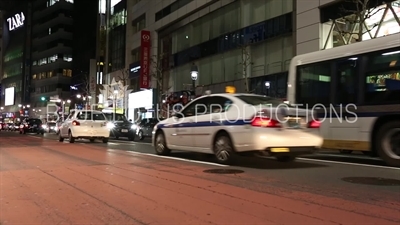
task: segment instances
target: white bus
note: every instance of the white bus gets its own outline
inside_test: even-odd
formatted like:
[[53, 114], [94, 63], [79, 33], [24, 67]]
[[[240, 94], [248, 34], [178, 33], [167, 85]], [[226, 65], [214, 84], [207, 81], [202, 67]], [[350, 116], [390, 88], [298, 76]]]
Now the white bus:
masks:
[[292, 59], [289, 71], [287, 101], [291, 104], [301, 104], [309, 107], [318, 106], [317, 112], [322, 123], [321, 132], [324, 137], [324, 148], [350, 151], [362, 151], [375, 156], [379, 155], [388, 165], [400, 167], [400, 34], [392, 35], [334, 48], [296, 56]]

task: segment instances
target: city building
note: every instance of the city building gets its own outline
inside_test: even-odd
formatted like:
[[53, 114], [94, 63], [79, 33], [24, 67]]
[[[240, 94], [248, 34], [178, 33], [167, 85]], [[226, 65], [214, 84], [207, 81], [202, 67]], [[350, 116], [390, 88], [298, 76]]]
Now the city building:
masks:
[[3, 14], [2, 27], [2, 60], [1, 64], [2, 68], [2, 80], [1, 105], [3, 113], [7, 113], [6, 117], [13, 118], [18, 118], [29, 114], [30, 74], [30, 36], [31, 16], [31, 10], [32, 4], [28, 1], [22, 1], [17, 4], [10, 5], [7, 10]]
[[[2, 67], [3, 69], [3, 24], [4, 23], [0, 22], [0, 107], [3, 107], [3, 108], [0, 108], [0, 120], [2, 117], [2, 111], [4, 110], [4, 104], [2, 104], [2, 99], [3, 93], [1, 83], [3, 76]], [[3, 12], [0, 8], [0, 21], [3, 21], [4, 17], [3, 19], [4, 10]]]
[[98, 108], [104, 111], [114, 110], [112, 111], [124, 112], [128, 101], [125, 92], [122, 92], [118, 95], [118, 99], [123, 99], [120, 101], [115, 101], [112, 99], [117, 97], [112, 93], [108, 94], [103, 92], [100, 93], [99, 89], [107, 89], [104, 85], [109, 85], [114, 86], [112, 88], [118, 89], [119, 86], [126, 86], [130, 84], [129, 74], [126, 67], [126, 46], [127, 12], [127, 0], [99, 0], [98, 34], [97, 39], [98, 44], [97, 49], [97, 60], [98, 60], [96, 73], [92, 73], [90, 76], [92, 81], [96, 75], [97, 86], [96, 89], [96, 93]]
[[72, 73], [72, 69], [73, 17], [73, 0], [35, 0], [33, 4], [32, 28], [31, 32], [32, 36], [31, 57], [32, 57], [31, 80], [31, 92], [30, 101], [32, 110], [36, 111], [40, 110], [44, 116], [49, 99], [67, 99], [71, 97], [70, 89]]
[[[275, 96], [284, 97], [286, 93], [286, 75], [290, 61], [295, 53], [295, 38], [293, 34], [295, 15], [293, 11], [295, 0], [267, 0], [263, 1], [243, 0], [222, 0], [218, 1], [206, 0], [145, 1], [128, 1], [127, 47], [126, 62], [129, 67], [131, 78], [140, 81], [140, 87], [143, 87], [143, 74], [149, 75], [152, 80], [152, 88], [158, 88], [157, 95], [167, 92], [174, 92], [192, 89], [194, 85], [198, 95], [207, 90], [214, 92], [225, 92], [226, 86], [234, 86], [237, 92], [253, 92], [264, 93], [268, 91]], [[273, 80], [267, 90], [264, 80]], [[147, 47], [143, 43], [150, 44], [150, 52], [146, 52]], [[143, 70], [143, 66], [150, 68], [149, 72]], [[142, 31], [150, 31], [149, 35]], [[193, 71], [197, 75], [192, 78]], [[162, 74], [157, 72], [162, 70]]]

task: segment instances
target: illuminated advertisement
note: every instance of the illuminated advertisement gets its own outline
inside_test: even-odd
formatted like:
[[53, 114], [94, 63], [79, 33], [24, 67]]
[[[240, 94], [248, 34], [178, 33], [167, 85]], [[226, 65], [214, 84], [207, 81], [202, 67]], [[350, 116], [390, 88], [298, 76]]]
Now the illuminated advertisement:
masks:
[[23, 12], [20, 12], [9, 18], [7, 20], [9, 31], [12, 31], [17, 29], [23, 26], [25, 21], [25, 16]]
[[9, 87], [11, 88], [6, 88], [5, 91], [5, 106], [9, 106], [14, 105], [15, 101], [15, 88], [13, 87]]

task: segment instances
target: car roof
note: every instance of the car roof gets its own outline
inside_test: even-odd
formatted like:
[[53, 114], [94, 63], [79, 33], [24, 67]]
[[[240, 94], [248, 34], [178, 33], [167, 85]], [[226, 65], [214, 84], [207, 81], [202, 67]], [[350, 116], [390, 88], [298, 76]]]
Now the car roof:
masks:
[[75, 111], [76, 112], [91, 112], [101, 114], [103, 114], [103, 112], [96, 110], [84, 110], [72, 109], [71, 112]]

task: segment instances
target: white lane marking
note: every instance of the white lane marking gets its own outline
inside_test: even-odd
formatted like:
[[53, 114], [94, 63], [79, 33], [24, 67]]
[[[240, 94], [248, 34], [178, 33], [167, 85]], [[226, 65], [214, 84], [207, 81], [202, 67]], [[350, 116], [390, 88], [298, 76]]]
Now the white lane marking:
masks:
[[115, 143], [108, 142], [110, 143], [107, 144], [112, 145], [119, 145], [121, 144]]
[[114, 140], [110, 140], [110, 142], [121, 143], [119, 144], [130, 145], [137, 145], [141, 144], [146, 145], [151, 145], [151, 143], [143, 142], [134, 142], [130, 141]]
[[[382, 161], [382, 159], [378, 158], [371, 157], [359, 155], [340, 155], [332, 154], [319, 153], [314, 155], [314, 156], [321, 157], [334, 157], [341, 158], [358, 159], [373, 160], [376, 161]], [[311, 155], [310, 157], [312, 157]]]
[[217, 164], [217, 163], [206, 162], [194, 160], [185, 159], [172, 157], [156, 155], [154, 154], [145, 153], [130, 151], [126, 151], [133, 154], [134, 154], [150, 156], [160, 158], [169, 159], [173, 160], [189, 162], [193, 163], [209, 165], [223, 167], [228, 167], [228, 165]]
[[400, 170], [400, 168], [384, 166], [371, 165], [365, 164], [353, 163], [341, 162], [337, 161], [321, 160], [317, 159], [303, 158], [298, 158], [299, 160], [308, 161], [321, 162], [325, 163], [340, 164], [345, 165], [358, 166], [367, 167], [376, 168], [387, 169]]

